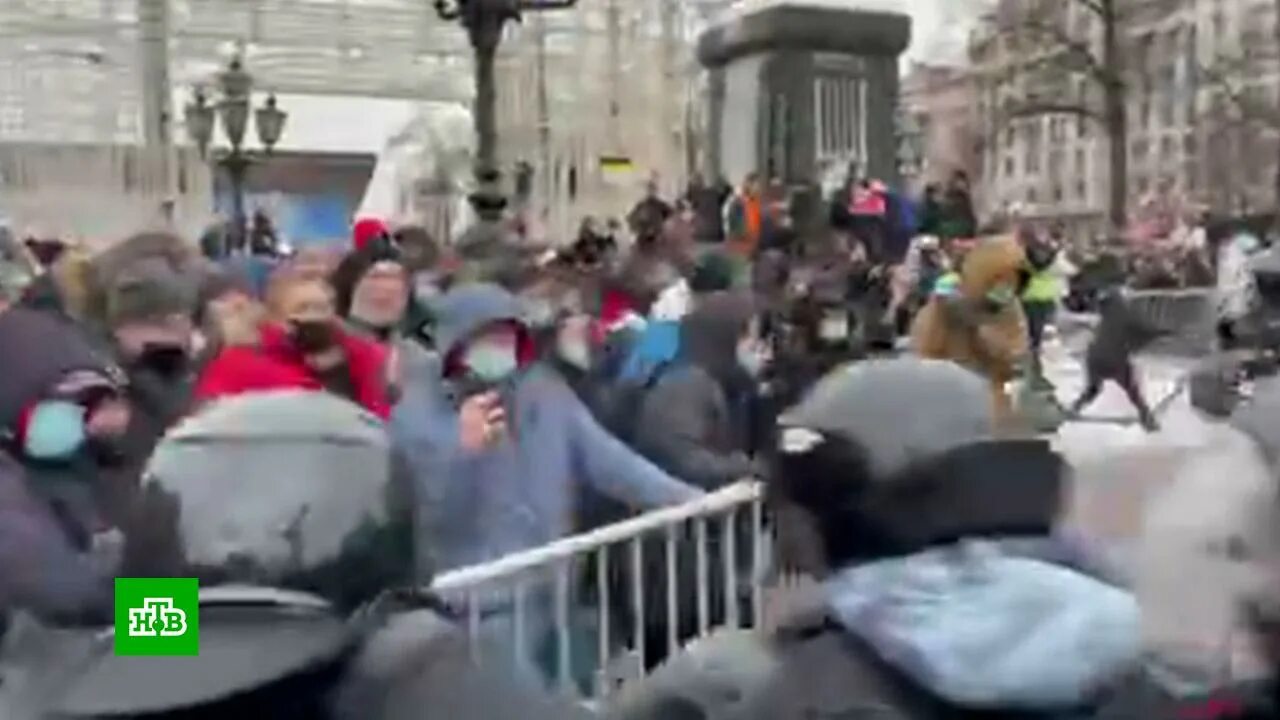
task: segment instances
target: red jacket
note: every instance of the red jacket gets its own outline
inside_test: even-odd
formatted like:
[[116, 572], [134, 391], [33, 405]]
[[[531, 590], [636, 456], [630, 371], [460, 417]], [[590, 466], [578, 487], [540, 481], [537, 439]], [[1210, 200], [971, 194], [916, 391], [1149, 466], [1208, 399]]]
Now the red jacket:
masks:
[[[193, 398], [197, 405], [219, 397], [255, 392], [288, 389], [324, 390], [321, 381], [306, 364], [302, 356], [292, 345], [282, 327], [269, 324], [261, 328], [261, 340], [258, 346], [240, 346], [224, 348], [205, 368], [198, 379]], [[386, 346], [339, 330], [337, 339], [346, 356], [357, 395], [355, 401], [384, 420], [390, 417], [391, 405], [387, 392], [385, 373], [388, 354]]]

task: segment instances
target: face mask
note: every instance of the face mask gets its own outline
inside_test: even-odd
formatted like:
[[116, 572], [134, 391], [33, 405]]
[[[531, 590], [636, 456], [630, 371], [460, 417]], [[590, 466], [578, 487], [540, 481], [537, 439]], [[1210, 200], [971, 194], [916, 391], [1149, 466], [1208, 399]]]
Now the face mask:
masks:
[[72, 457], [86, 442], [85, 420], [86, 410], [80, 404], [64, 401], [46, 401], [37, 405], [29, 417], [24, 438], [23, 451], [28, 457], [39, 460], [60, 460]]
[[137, 361], [138, 365], [165, 378], [174, 378], [180, 376], [186, 371], [188, 364], [188, 356], [185, 349], [178, 345], [149, 344], [144, 348]]
[[312, 354], [322, 352], [332, 347], [335, 341], [333, 326], [328, 320], [301, 320], [299, 321], [290, 321], [291, 333], [294, 345], [304, 354]]
[[558, 340], [557, 347], [560, 358], [572, 366], [582, 370], [588, 369], [591, 364], [591, 351], [587, 343], [579, 339], [565, 339]]
[[1011, 303], [1015, 298], [1015, 290], [1010, 286], [1006, 285], [1002, 285], [990, 290], [987, 294], [987, 300], [993, 304], [999, 306], [1005, 306]]
[[763, 371], [767, 363], [767, 354], [754, 344], [738, 345], [736, 353], [738, 364], [750, 375], [757, 378]]
[[464, 357], [464, 363], [471, 373], [481, 380], [487, 382], [498, 382], [512, 374], [518, 368], [518, 361], [514, 348], [506, 345], [484, 344], [478, 344], [467, 348]]

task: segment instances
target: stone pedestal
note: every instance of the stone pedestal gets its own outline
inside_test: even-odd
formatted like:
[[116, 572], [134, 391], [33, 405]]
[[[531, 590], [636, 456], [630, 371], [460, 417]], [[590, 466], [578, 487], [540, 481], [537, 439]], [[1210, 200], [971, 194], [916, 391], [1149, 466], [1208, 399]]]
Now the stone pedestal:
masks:
[[899, 94], [898, 58], [910, 41], [911, 20], [904, 14], [816, 6], [776, 5], [737, 16], [705, 31], [698, 42], [698, 59], [710, 72], [708, 168], [736, 185], [751, 170], [794, 186], [816, 185], [838, 174], [842, 178], [850, 163], [856, 163], [866, 174], [892, 183], [897, 180], [894, 116]]

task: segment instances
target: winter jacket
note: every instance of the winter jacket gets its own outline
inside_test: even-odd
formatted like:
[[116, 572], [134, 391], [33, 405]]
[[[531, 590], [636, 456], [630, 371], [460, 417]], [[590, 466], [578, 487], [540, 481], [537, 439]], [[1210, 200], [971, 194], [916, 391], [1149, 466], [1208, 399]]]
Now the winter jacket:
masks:
[[[224, 348], [204, 369], [196, 384], [192, 399], [198, 404], [224, 396], [284, 389], [324, 390], [324, 384], [291, 343], [284, 329], [278, 325], [268, 324], [261, 327], [261, 340], [258, 346], [235, 346]], [[355, 390], [354, 401], [385, 420], [390, 417], [390, 403], [387, 395], [386, 376], [387, 350], [381, 344], [340, 331], [338, 341], [344, 352]]]
[[733, 251], [739, 256], [750, 257], [754, 255], [760, 240], [763, 227], [763, 205], [759, 197], [742, 192], [736, 195], [726, 204], [725, 213], [726, 237], [732, 244]]
[[725, 239], [724, 204], [733, 193], [727, 185], [690, 186], [685, 197], [693, 209], [696, 221], [695, 237], [698, 242], [709, 243], [719, 243]]
[[643, 398], [635, 438], [637, 449], [672, 474], [700, 487], [713, 490], [751, 474], [751, 464], [745, 454], [746, 434], [739, 421], [746, 419], [742, 399], [731, 391], [742, 383], [742, 371], [737, 367], [736, 350], [738, 341], [746, 332], [752, 313], [749, 300], [732, 294], [710, 295], [681, 325], [679, 355], [675, 366], [667, 369]]
[[111, 552], [92, 557], [89, 552], [93, 534], [103, 527], [93, 498], [99, 468], [87, 450], [65, 463], [33, 463], [18, 457], [11, 445], [23, 410], [44, 397], [70, 373], [88, 372], [101, 376], [104, 388], [123, 382], [122, 373], [77, 328], [51, 314], [17, 307], [0, 314], [0, 406], [0, 614], [19, 607], [45, 617], [75, 619], [110, 611], [110, 580], [115, 569]]
[[1163, 333], [1142, 318], [1121, 292], [1112, 291], [1104, 295], [1099, 304], [1099, 321], [1086, 353], [1086, 359], [1091, 369], [1101, 376], [1109, 376], [1123, 370], [1127, 367], [1133, 354], [1150, 344]]
[[587, 483], [634, 508], [644, 509], [682, 502], [698, 496], [699, 491], [676, 481], [605, 432], [561, 378], [537, 364], [525, 367], [500, 387], [507, 413], [508, 435], [497, 447], [475, 454], [460, 447], [458, 409], [462, 401], [461, 390], [443, 370], [478, 329], [495, 322], [517, 322], [522, 310], [514, 296], [492, 285], [471, 285], [452, 290], [438, 302], [437, 343], [446, 362], [425, 365], [406, 375], [402, 397], [392, 416], [393, 439], [407, 457], [415, 479], [418, 537], [429, 546], [438, 569], [445, 570], [487, 561], [559, 539], [573, 530], [576, 484]]
[[104, 619], [110, 614], [113, 582], [119, 554], [108, 551], [95, 553], [77, 536], [79, 530], [69, 533], [65, 525], [71, 518], [60, 517], [57, 506], [34, 490], [23, 466], [6, 453], [0, 451], [0, 616], [15, 610], [24, 610], [43, 618], [64, 621]]
[[916, 317], [911, 332], [914, 351], [922, 357], [954, 361], [990, 379], [993, 403], [1003, 418], [1010, 415], [1010, 400], [1004, 390], [1005, 384], [1017, 376], [1019, 362], [1027, 352], [1028, 340], [1025, 317], [1019, 303], [1011, 302], [1000, 308], [989, 308], [986, 302], [986, 294], [1000, 282], [1014, 282], [1026, 262], [1022, 249], [1013, 238], [987, 239], [968, 253], [961, 269], [959, 293], [954, 295], [935, 295]]

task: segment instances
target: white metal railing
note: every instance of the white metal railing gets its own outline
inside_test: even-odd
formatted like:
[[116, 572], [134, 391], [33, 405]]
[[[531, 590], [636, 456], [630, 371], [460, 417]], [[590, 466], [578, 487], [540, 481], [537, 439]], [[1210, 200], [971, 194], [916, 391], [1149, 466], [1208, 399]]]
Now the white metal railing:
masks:
[[[762, 617], [762, 586], [769, 555], [769, 541], [764, 528], [761, 485], [755, 481], [742, 481], [680, 506], [656, 510], [628, 520], [485, 563], [440, 574], [432, 584], [432, 591], [465, 613], [467, 630], [473, 653], [481, 652], [482, 625], [497, 616], [512, 627], [511, 649], [518, 663], [528, 663], [529, 649], [528, 626], [538, 627], [529, 607], [547, 583], [532, 576], [549, 571], [552, 576], [550, 591], [556, 684], [564, 691], [583, 692], [574, 676], [581, 675], [582, 665], [575, 666], [572, 622], [577, 606], [572, 592], [574, 575], [584, 561], [594, 561], [596, 606], [585, 611], [595, 615], [596, 646], [590, 695], [603, 696], [620, 684], [642, 675], [648, 655], [645, 636], [646, 600], [646, 540], [660, 534], [665, 540], [666, 639], [668, 651], [677, 647], [682, 591], [695, 593], [697, 632], [701, 636], [713, 629], [711, 535], [713, 523], [718, 528], [723, 607], [721, 627], [756, 626]], [[610, 564], [620, 558], [610, 550], [626, 546], [629, 567], [625, 589], [630, 594], [631, 638], [614, 640], [611, 614], [613, 610]], [[691, 524], [696, 579], [694, 588], [681, 588], [677, 554], [688, 540], [681, 539], [680, 532]], [[738, 531], [744, 512], [750, 521], [750, 564], [744, 569], [739, 562]], [[751, 618], [743, 618], [740, 610], [739, 575], [749, 573], [747, 592]]]

